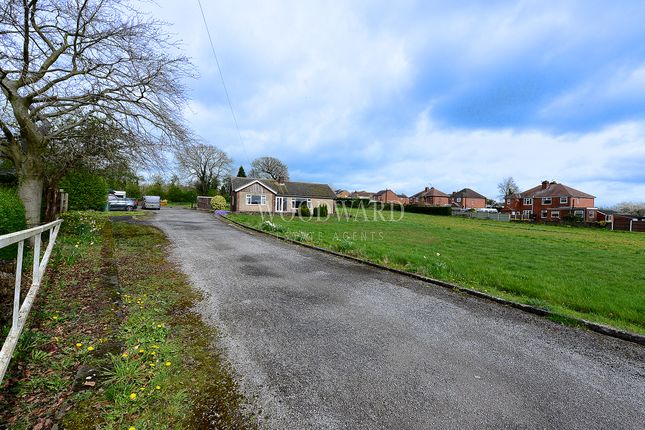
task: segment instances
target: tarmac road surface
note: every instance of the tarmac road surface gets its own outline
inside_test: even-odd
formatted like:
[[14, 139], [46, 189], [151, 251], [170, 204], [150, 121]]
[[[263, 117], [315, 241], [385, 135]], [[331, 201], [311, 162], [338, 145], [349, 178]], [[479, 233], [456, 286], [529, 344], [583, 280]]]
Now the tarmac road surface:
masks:
[[371, 429], [496, 428], [645, 429], [645, 348], [636, 344], [561, 325], [530, 314], [402, 276], [234, 228], [204, 212], [163, 207], [152, 222], [166, 233], [173, 245], [171, 254], [206, 297], [198, 309], [207, 321], [220, 328], [228, 358], [236, 370], [244, 392], [257, 396], [255, 403], [262, 411], [265, 429]]

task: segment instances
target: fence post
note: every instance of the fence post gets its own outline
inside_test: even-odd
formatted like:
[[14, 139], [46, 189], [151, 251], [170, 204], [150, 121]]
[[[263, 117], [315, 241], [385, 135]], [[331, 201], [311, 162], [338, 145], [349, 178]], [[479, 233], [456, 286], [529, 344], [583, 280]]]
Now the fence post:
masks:
[[14, 295], [14, 302], [12, 320], [12, 325], [11, 330], [18, 330], [19, 322], [20, 299], [22, 275], [23, 252], [24, 250], [24, 240], [18, 243], [18, 248], [16, 266], [15, 288]]
[[39, 269], [40, 261], [39, 263], [40, 258], [41, 238], [41, 233], [38, 233], [35, 237], [34, 249], [33, 254], [33, 260], [32, 279], [32, 283], [39, 284]]

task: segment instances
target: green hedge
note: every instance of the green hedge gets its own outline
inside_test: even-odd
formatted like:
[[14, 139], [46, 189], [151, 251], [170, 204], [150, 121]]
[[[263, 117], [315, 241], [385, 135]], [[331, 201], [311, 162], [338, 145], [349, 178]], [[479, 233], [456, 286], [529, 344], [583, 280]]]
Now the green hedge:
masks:
[[60, 188], [64, 189], [69, 195], [69, 210], [92, 210], [101, 211], [105, 209], [107, 202], [108, 187], [104, 178], [100, 176], [85, 172], [74, 172], [65, 176], [60, 183]]
[[[2, 235], [25, 229], [26, 225], [25, 210], [22, 202], [14, 189], [0, 188], [0, 235]], [[15, 259], [18, 245], [13, 245], [8, 247], [0, 249], [0, 259]]]
[[409, 205], [405, 205], [405, 212], [416, 213], [420, 213], [424, 214], [433, 215], [452, 216], [452, 208], [449, 206], [429, 206]]

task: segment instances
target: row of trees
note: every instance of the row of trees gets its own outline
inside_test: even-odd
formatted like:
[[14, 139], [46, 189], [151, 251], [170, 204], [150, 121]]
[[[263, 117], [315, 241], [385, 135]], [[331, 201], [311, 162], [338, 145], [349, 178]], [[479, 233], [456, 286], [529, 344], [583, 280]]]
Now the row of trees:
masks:
[[[175, 154], [182, 175], [193, 180], [198, 194], [207, 194], [221, 186], [223, 178], [230, 174], [232, 159], [218, 148], [200, 143], [185, 126], [182, 114], [187, 95], [181, 82], [192, 75], [194, 68], [187, 57], [181, 54], [176, 40], [167, 32], [164, 24], [139, 11], [127, 0], [5, 0], [0, 3], [0, 147], [0, 163], [9, 162], [16, 174], [19, 193], [30, 224], [39, 223], [43, 194], [48, 207], [55, 202], [53, 198], [62, 178], [70, 172], [90, 171], [106, 178], [108, 182], [133, 186], [136, 182], [135, 170], [164, 165], [163, 154], [170, 150]], [[273, 179], [288, 178], [287, 168], [278, 160], [266, 158], [253, 163], [251, 175], [267, 175]], [[54, 208], [47, 208], [49, 218]]]

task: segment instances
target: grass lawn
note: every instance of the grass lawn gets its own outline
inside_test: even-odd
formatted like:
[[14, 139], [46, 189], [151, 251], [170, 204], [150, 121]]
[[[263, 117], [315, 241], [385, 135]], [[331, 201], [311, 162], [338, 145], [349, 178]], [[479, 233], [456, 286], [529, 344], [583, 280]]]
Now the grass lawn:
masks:
[[[327, 221], [273, 218], [272, 222], [279, 227], [272, 233], [366, 259], [392, 267], [455, 283], [519, 302], [545, 308], [564, 315], [582, 318], [645, 334], [645, 234], [570, 227], [522, 224], [407, 213], [398, 221], [400, 214], [365, 212], [353, 210], [350, 217], [333, 217]], [[260, 215], [230, 214], [231, 219], [259, 228], [262, 221]]]
[[189, 309], [201, 296], [193, 290], [183, 274], [167, 260], [165, 236], [157, 229], [138, 223], [127, 217], [127, 222], [109, 222], [114, 213], [71, 212], [66, 214], [48, 272], [0, 390], [0, 428], [22, 429], [51, 428], [54, 423], [65, 429], [118, 429], [255, 428], [254, 419], [245, 410], [248, 404], [239, 391], [230, 371], [217, 346], [217, 333]]

